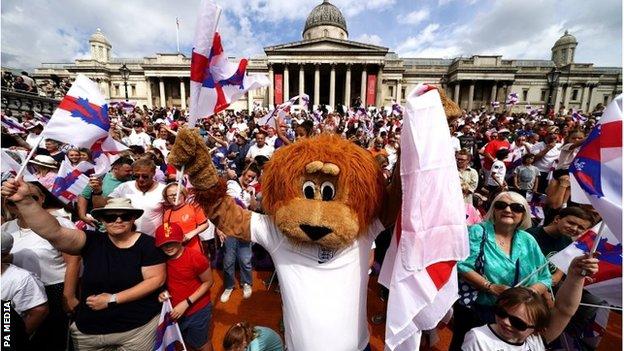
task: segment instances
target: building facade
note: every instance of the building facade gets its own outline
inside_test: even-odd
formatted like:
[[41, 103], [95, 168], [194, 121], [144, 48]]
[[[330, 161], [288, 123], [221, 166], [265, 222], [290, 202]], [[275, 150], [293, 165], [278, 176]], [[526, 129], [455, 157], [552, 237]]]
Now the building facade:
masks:
[[[591, 111], [599, 103], [606, 104], [621, 92], [622, 76], [621, 67], [596, 67], [591, 63], [574, 63], [574, 57], [578, 41], [567, 32], [552, 46], [551, 60], [504, 59], [500, 56], [487, 56], [479, 55], [451, 59], [429, 58], [402, 58], [388, 48], [349, 40], [347, 23], [339, 9], [325, 0], [311, 11], [305, 23], [301, 41], [264, 47], [264, 55], [249, 59], [248, 74], [267, 74], [272, 82], [270, 87], [251, 92], [232, 104], [232, 109], [251, 109], [255, 103], [266, 107], [281, 103], [297, 95], [308, 94], [313, 105], [350, 106], [359, 99], [368, 105], [389, 106], [394, 101], [403, 101], [411, 89], [421, 83], [433, 84], [445, 90], [447, 94], [463, 108], [468, 110], [490, 105], [490, 101], [499, 101], [503, 106], [508, 93], [517, 93], [520, 102], [513, 109], [520, 112], [528, 106], [541, 107], [550, 102], [553, 107]], [[127, 82], [127, 97], [139, 105], [187, 108], [189, 101], [190, 58], [180, 53], [158, 53], [154, 56], [139, 58], [111, 58], [112, 45], [99, 29], [89, 38], [91, 58], [77, 60], [73, 63], [44, 63], [35, 71], [34, 78], [46, 78], [53, 75], [72, 78], [81, 73], [98, 82], [104, 95], [111, 100], [125, 100]], [[546, 76], [555, 68], [560, 73], [558, 81], [549, 83]], [[131, 72], [125, 83], [120, 69], [124, 63]]]

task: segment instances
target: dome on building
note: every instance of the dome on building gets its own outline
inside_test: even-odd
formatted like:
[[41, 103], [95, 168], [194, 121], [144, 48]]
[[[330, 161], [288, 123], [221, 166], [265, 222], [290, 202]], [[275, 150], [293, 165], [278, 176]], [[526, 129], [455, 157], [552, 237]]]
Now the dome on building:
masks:
[[104, 34], [102, 32], [100, 28], [97, 28], [96, 32], [90, 36], [89, 42], [96, 42], [100, 43], [110, 46], [112, 45], [110, 43]]
[[[312, 39], [306, 36], [306, 33], [317, 27], [335, 27], [339, 28], [337, 37], [341, 39], [347, 39], [344, 37], [348, 34], [346, 21], [342, 13], [335, 5], [331, 4], [328, 0], [324, 0], [321, 4], [317, 5], [310, 13], [307, 18], [303, 32], [304, 39]], [[329, 33], [330, 34], [325, 36], [335, 37]]]
[[556, 41], [554, 45], [555, 47], [565, 45], [574, 44], [578, 44], [578, 42], [574, 36], [568, 33], [567, 29], [562, 37], [561, 37]]

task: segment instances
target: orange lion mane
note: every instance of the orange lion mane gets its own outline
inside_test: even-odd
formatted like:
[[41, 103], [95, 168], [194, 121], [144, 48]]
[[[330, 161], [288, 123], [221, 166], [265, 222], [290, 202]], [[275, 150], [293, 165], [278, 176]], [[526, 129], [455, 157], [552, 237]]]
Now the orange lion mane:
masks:
[[345, 203], [357, 216], [360, 234], [365, 232], [367, 228], [379, 214], [384, 192], [384, 179], [380, 167], [376, 162], [370, 152], [335, 134], [326, 133], [318, 136], [304, 139], [288, 146], [278, 149], [264, 167], [262, 178], [263, 196], [262, 204], [267, 214], [274, 216], [278, 209], [290, 200], [302, 196], [302, 182], [307, 164], [314, 161], [330, 162], [338, 166], [340, 170], [338, 178], [337, 191], [344, 192]]

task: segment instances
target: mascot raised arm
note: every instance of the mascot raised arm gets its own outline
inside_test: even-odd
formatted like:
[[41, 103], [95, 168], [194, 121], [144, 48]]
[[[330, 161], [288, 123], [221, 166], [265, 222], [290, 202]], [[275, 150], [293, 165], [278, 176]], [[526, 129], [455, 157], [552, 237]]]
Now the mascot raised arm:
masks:
[[[271, 255], [279, 278], [283, 307], [286, 343], [289, 350], [304, 351], [342, 351], [365, 350], [369, 343], [366, 308], [368, 277], [368, 259], [373, 241], [384, 228], [393, 224], [401, 205], [400, 171], [396, 170], [389, 187], [385, 186], [382, 171], [369, 152], [337, 135], [326, 134], [302, 140], [278, 149], [265, 166], [262, 177], [264, 215], [243, 209], [226, 192], [226, 181], [218, 177], [207, 147], [197, 131], [193, 129], [182, 129], [168, 158], [169, 163], [180, 169], [183, 165], [194, 188], [195, 199], [203, 208], [208, 218], [225, 234], [262, 245]], [[448, 116], [458, 116], [460, 112], [457, 106], [443, 97], [443, 102]]]

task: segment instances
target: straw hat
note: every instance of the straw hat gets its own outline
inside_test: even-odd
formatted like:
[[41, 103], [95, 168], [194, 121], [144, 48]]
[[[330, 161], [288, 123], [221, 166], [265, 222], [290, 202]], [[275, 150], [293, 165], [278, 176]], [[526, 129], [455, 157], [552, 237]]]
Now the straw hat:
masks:
[[144, 211], [140, 209], [133, 207], [130, 199], [126, 198], [110, 198], [104, 207], [91, 210], [91, 214], [94, 218], [98, 219], [98, 215], [99, 216], [110, 211], [118, 211], [133, 212], [136, 214], [136, 218], [140, 217]]
[[51, 157], [47, 155], [37, 155], [33, 159], [29, 160], [29, 163], [49, 168], [56, 169], [58, 168], [58, 164], [56, 160], [55, 160]]

